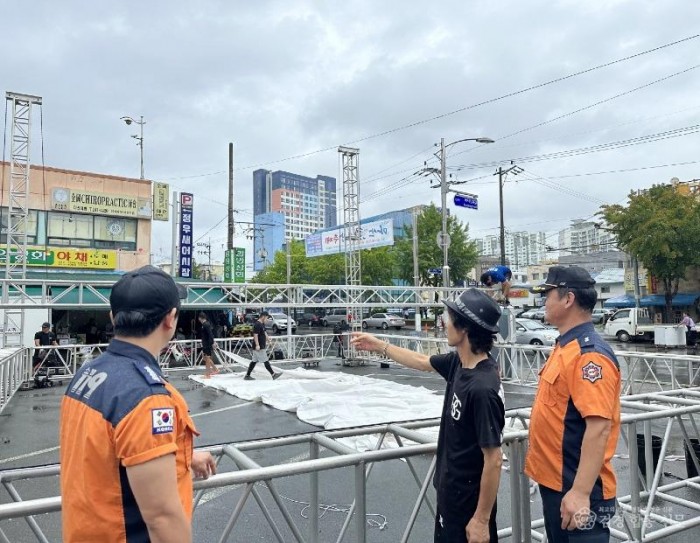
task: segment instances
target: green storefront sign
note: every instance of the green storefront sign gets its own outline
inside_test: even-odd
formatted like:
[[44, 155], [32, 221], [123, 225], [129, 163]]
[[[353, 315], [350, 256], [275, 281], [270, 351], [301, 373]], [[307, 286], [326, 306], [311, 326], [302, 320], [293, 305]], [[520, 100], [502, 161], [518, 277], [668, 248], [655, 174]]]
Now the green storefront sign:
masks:
[[233, 248], [233, 283], [245, 283], [245, 248]]
[[232, 250], [228, 250], [225, 252], [224, 265], [224, 281], [228, 283], [245, 283], [245, 248], [235, 248]]

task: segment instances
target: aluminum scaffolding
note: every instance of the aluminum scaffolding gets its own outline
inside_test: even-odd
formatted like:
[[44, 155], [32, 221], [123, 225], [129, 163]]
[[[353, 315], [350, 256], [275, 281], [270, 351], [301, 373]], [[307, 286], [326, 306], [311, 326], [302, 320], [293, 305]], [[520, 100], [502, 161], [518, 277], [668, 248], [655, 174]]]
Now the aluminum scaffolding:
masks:
[[[343, 183], [344, 223], [345, 278], [346, 285], [355, 287], [361, 285], [361, 254], [360, 250], [361, 238], [361, 232], [359, 202], [359, 149], [340, 146], [338, 150], [341, 157]], [[361, 323], [362, 313], [360, 308], [354, 304], [362, 300], [348, 299], [348, 323], [352, 331], [361, 331]], [[360, 362], [353, 346], [348, 342], [343, 364], [353, 365]]]
[[[259, 532], [258, 537], [276, 540], [318, 543], [323, 533], [323, 540], [366, 542], [368, 538], [368, 498], [370, 490], [383, 492], [387, 500], [401, 503], [400, 515], [392, 520], [394, 541], [415, 541], [416, 526], [435, 515], [434, 494], [431, 483], [435, 467], [437, 418], [417, 421], [380, 424], [367, 427], [320, 431], [269, 439], [219, 445], [207, 448], [217, 459], [218, 473], [207, 480], [196, 481], [194, 527], [205, 521], [210, 530], [216, 530], [218, 542], [239, 540], [253, 514], [264, 520], [270, 533]], [[696, 530], [700, 523], [700, 503], [685, 496], [700, 491], [700, 476], [695, 475], [663, 483], [668, 460], [666, 453], [673, 442], [686, 445], [689, 466], [699, 471], [697, 440], [700, 436], [698, 421], [700, 417], [700, 388], [622, 397], [621, 445], [629, 454], [614, 458], [616, 471], [630, 470], [629, 494], [618, 496], [619, 508], [606, 521], [614, 539], [644, 543], [661, 540], [671, 535]], [[503, 442], [507, 467], [499, 497], [502, 502], [509, 502], [511, 524], [499, 528], [498, 537], [521, 543], [544, 540], [543, 519], [534, 515], [531, 507], [530, 482], [522, 470], [527, 449], [530, 409], [507, 410]], [[9, 540], [6, 534], [8, 519], [25, 519], [26, 527], [21, 540], [26, 542], [32, 533], [36, 541], [47, 541], [46, 526], [40, 526], [41, 515], [61, 512], [61, 496], [23, 500], [19, 483], [35, 481], [47, 489], [60, 472], [60, 465], [8, 470], [0, 473], [0, 483], [10, 498], [0, 506], [0, 540]], [[340, 484], [346, 485], [353, 502], [345, 510], [346, 518], [336, 535], [329, 533], [333, 525], [322, 522], [325, 502]], [[304, 477], [306, 491], [294, 501], [282, 495], [282, 478]], [[371, 437], [374, 444], [368, 451], [358, 451], [348, 446], [344, 438]], [[214, 519], [205, 509], [211, 497], [225, 495], [228, 502], [220, 501], [213, 511], [226, 513], [226, 518]], [[651, 430], [664, 427], [658, 457], [652, 450]], [[341, 478], [337, 472], [323, 486], [320, 475], [331, 470], [350, 470], [349, 477]], [[285, 502], [305, 505], [300, 516], [294, 516]], [[289, 463], [279, 463], [280, 450], [286, 450], [295, 460]], [[383, 468], [389, 462], [397, 462], [400, 469]], [[11, 529], [16, 533], [22, 528], [15, 523]], [[638, 443], [641, 435], [644, 439], [641, 449]], [[508, 499], [501, 494], [508, 488]], [[299, 456], [300, 447], [307, 452]]]
[[[6, 101], [11, 103], [12, 119], [10, 131], [10, 166], [6, 245], [5, 250], [5, 278], [10, 281], [26, 279], [27, 232], [29, 212], [29, 189], [31, 130], [31, 119], [32, 105], [42, 105], [41, 97], [11, 92], [6, 92]], [[2, 345], [6, 347], [21, 346], [24, 326], [24, 311], [13, 307], [7, 307], [4, 311], [2, 335]], [[8, 304], [14, 296], [15, 290], [8, 286], [3, 289], [2, 298], [3, 304]], [[2, 191], [6, 190], [3, 183]]]

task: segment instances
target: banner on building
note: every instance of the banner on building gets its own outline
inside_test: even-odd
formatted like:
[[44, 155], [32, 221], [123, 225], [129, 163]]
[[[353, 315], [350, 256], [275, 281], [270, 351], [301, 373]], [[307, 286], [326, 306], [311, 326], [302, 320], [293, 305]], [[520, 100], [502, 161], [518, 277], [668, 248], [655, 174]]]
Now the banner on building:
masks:
[[179, 230], [179, 269], [178, 276], [184, 278], [192, 278], [193, 266], [193, 195], [190, 193], [180, 193]]
[[[26, 256], [27, 266], [61, 268], [98, 269], [105, 270], [112, 270], [117, 268], [117, 258], [116, 251], [110, 250], [60, 248], [62, 249], [45, 249], [41, 247], [28, 247]], [[3, 246], [0, 250], [0, 265], [4, 265], [6, 261], [7, 250]], [[17, 253], [13, 250], [10, 254], [10, 263], [16, 263]]]
[[169, 221], [169, 211], [170, 205], [169, 198], [169, 187], [168, 183], [154, 182], [153, 203], [153, 220], [165, 221]]
[[149, 219], [152, 219], [152, 204], [151, 199], [119, 194], [96, 193], [79, 189], [53, 188], [51, 195], [51, 206], [52, 210], [80, 213]]
[[[312, 234], [306, 238], [305, 242], [306, 256], [311, 257], [322, 256], [330, 254], [336, 254], [345, 252], [344, 228], [338, 228], [324, 232]], [[383, 220], [360, 224], [361, 232], [361, 238], [359, 244], [359, 249], [368, 249], [377, 247], [394, 245], [393, 219], [383, 219]]]
[[233, 283], [245, 283], [245, 248], [238, 247], [233, 249]]

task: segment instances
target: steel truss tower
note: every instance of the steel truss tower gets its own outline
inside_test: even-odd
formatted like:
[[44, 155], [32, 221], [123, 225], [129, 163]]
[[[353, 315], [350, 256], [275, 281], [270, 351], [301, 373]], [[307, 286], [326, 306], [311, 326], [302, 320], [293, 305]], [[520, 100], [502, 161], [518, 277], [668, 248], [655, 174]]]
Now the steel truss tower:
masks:
[[[341, 156], [342, 166], [343, 188], [344, 220], [345, 270], [346, 286], [361, 286], [361, 255], [360, 251], [361, 233], [359, 205], [359, 149], [340, 146], [338, 150]], [[361, 331], [362, 312], [359, 304], [364, 300], [359, 299], [348, 299], [348, 313], [351, 319], [350, 324], [352, 331]], [[348, 342], [348, 350], [346, 358], [349, 362], [355, 359], [354, 350]]]
[[[26, 280], [27, 248], [27, 231], [29, 211], [30, 147], [31, 141], [31, 119], [32, 105], [42, 105], [42, 97], [10, 92], [6, 92], [6, 100], [11, 102], [12, 118], [10, 133], [10, 166], [5, 264], [5, 278], [9, 280]], [[2, 336], [4, 346], [22, 346], [24, 323], [24, 311], [20, 306], [15, 309], [5, 309], [4, 314]], [[2, 292], [2, 299], [5, 304], [11, 303], [13, 296], [13, 288], [6, 282]]]

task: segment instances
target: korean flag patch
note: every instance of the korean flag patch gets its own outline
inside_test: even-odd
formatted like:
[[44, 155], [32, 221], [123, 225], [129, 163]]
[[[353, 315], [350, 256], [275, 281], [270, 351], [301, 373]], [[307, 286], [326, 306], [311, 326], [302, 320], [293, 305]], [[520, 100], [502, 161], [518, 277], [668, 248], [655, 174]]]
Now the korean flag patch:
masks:
[[590, 362], [582, 368], [582, 378], [588, 380], [592, 383], [602, 378], [602, 367], [592, 362]]
[[159, 408], [157, 409], [152, 409], [152, 434], [159, 434], [172, 433], [174, 428], [174, 408]]

